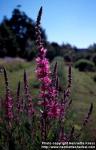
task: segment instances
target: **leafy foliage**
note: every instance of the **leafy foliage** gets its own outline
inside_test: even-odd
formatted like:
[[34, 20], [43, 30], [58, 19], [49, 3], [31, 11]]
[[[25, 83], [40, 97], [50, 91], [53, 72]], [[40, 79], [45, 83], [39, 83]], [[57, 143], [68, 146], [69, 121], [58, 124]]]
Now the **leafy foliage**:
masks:
[[93, 62], [83, 59], [78, 60], [75, 64], [75, 67], [79, 69], [79, 71], [95, 71], [95, 66]]

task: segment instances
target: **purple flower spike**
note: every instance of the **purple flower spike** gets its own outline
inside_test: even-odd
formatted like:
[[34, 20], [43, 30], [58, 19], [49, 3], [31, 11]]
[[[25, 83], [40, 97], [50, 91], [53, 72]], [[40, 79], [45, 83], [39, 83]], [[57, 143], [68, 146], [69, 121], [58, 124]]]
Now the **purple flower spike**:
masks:
[[6, 90], [6, 94], [5, 105], [5, 109], [6, 119], [9, 121], [7, 122], [11, 122], [14, 116], [13, 115], [13, 99], [10, 93], [8, 82], [8, 79], [7, 74], [5, 68], [4, 69], [4, 74], [5, 80]]

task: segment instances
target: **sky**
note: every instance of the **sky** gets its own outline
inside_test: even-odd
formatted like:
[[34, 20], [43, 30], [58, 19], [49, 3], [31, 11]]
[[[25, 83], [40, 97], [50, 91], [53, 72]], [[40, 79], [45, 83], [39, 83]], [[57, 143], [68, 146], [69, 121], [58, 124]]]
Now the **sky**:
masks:
[[10, 18], [12, 14], [12, 10], [19, 4], [22, 5], [20, 9], [23, 11], [30, 17], [34, 20], [36, 20], [36, 18], [38, 11], [41, 6], [43, 6], [43, 13], [41, 23], [42, 27], [46, 30], [46, 33], [48, 41], [52, 42], [53, 41], [57, 42], [60, 44], [66, 43], [70, 43], [73, 46], [75, 46], [79, 48], [86, 48], [91, 44], [96, 43], [96, 0], [0, 0], [0, 21], [2, 20], [4, 16], [8, 16], [6, 17]]

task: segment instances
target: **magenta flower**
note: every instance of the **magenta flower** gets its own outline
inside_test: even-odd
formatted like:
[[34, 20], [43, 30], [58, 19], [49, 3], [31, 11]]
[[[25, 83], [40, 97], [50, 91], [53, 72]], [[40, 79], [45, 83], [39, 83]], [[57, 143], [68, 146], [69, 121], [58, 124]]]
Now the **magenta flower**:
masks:
[[[56, 99], [57, 95], [57, 91], [56, 88], [51, 85], [52, 81], [50, 76], [50, 72], [51, 73], [48, 59], [45, 58], [46, 49], [45, 51], [44, 48], [41, 48], [39, 52], [39, 57], [36, 58], [37, 66], [36, 70], [37, 76], [37, 77], [41, 82], [41, 86], [40, 97], [44, 99], [45, 100], [39, 103], [40, 104], [45, 107], [46, 107], [47, 111], [48, 111], [47, 115], [52, 118], [52, 117], [55, 118], [60, 116], [60, 111], [61, 109], [59, 104]], [[43, 58], [42, 56], [43, 54]]]
[[58, 102], [52, 100], [48, 105], [48, 109], [49, 107], [48, 112], [48, 116], [51, 118], [58, 118], [60, 115], [60, 104], [59, 106]]
[[39, 57], [36, 58], [37, 66], [36, 71], [35, 71], [37, 74], [38, 79], [41, 81], [42, 79], [43, 78], [50, 75], [51, 72], [50, 71], [49, 63], [47, 59], [45, 58], [42, 59]]
[[51, 87], [48, 88], [48, 92], [50, 96], [51, 99], [56, 99], [57, 95], [57, 91], [56, 88], [51, 86]]
[[51, 82], [51, 79], [47, 76], [41, 79], [42, 83], [46, 84], [45, 85], [45, 86], [49, 86]]
[[5, 103], [6, 109], [5, 107], [6, 111], [6, 117], [10, 122], [13, 118], [13, 100], [11, 96], [7, 93], [6, 95], [6, 99]]

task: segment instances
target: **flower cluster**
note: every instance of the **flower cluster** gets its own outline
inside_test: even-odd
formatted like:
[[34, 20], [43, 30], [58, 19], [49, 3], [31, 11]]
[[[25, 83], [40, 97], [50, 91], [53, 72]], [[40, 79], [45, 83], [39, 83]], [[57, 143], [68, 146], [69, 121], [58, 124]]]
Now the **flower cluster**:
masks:
[[41, 59], [43, 58], [37, 57], [36, 60], [37, 64], [37, 68], [36, 71], [38, 79], [45, 85], [43, 86], [47, 88], [51, 82], [49, 75], [50, 75], [49, 63], [47, 59], [45, 58]]

